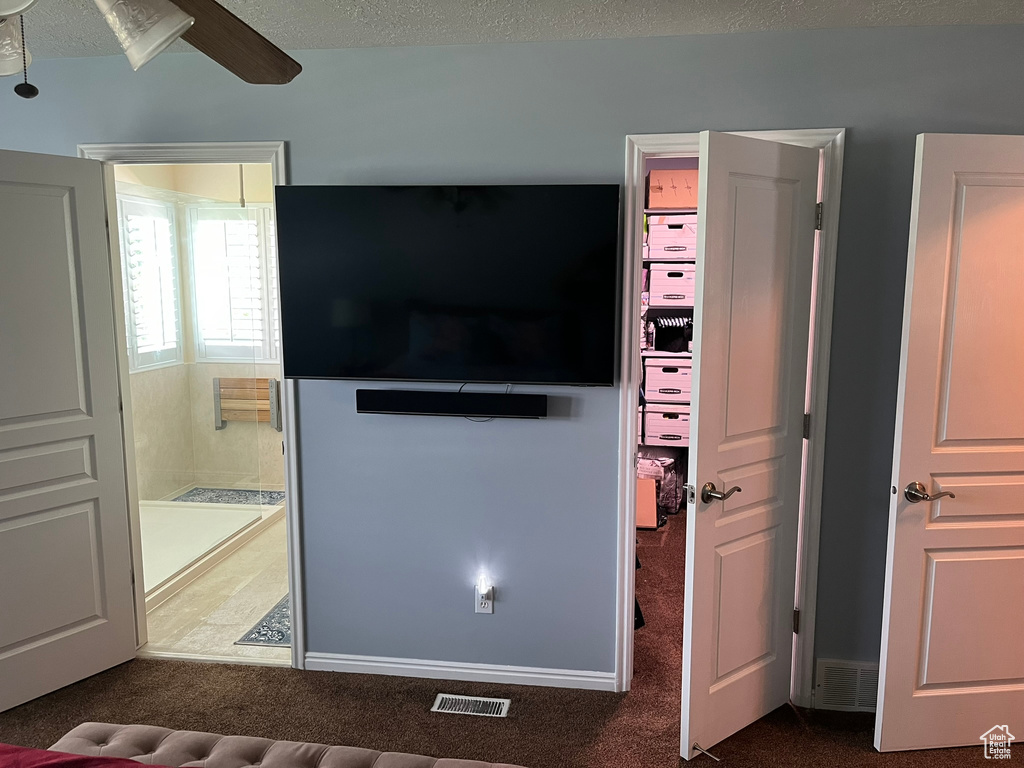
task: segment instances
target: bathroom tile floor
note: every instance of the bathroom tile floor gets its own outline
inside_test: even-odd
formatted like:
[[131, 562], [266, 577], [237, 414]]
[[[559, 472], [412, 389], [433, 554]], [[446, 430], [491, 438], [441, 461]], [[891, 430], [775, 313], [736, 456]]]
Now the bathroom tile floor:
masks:
[[290, 663], [290, 648], [234, 645], [288, 592], [285, 520], [280, 520], [147, 614], [149, 641], [142, 649], [143, 655], [149, 652], [200, 656], [216, 660], [245, 660], [284, 664]]

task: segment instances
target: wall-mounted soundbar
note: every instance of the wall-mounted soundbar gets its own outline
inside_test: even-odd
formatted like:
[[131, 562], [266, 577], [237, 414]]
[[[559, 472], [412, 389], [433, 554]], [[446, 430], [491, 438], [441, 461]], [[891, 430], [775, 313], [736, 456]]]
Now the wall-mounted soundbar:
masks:
[[360, 413], [483, 417], [500, 418], [527, 418], [538, 419], [547, 417], [547, 395], [537, 394], [464, 392], [446, 391], [377, 389], [356, 389], [356, 410]]

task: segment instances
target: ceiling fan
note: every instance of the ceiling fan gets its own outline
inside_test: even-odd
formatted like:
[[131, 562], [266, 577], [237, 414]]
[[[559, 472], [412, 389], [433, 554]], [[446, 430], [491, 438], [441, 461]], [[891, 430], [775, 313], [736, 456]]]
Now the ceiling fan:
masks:
[[[137, 70], [180, 37], [246, 82], [257, 84], [286, 84], [301, 72], [300, 64], [214, 0], [95, 0], [96, 5], [117, 37], [133, 69]], [[38, 0], [0, 0], [0, 76], [24, 72], [26, 80], [14, 89], [20, 95], [30, 99], [39, 93], [27, 80], [27, 70], [31, 57], [24, 43], [24, 15]]]

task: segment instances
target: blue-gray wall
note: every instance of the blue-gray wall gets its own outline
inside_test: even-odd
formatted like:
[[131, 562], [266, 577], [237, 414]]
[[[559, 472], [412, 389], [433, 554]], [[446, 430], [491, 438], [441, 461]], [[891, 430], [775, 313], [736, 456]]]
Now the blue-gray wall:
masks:
[[[305, 72], [288, 87], [248, 87], [197, 55], [165, 55], [134, 75], [122, 57], [36, 62], [31, 77], [43, 93], [33, 102], [19, 101], [0, 80], [0, 147], [71, 155], [79, 142], [180, 141], [286, 139], [294, 183], [621, 181], [624, 136], [630, 133], [825, 127], [849, 127], [841, 214], [823, 513], [817, 655], [866, 661], [878, 656], [888, 488], [915, 133], [924, 132], [1024, 132], [1024, 27], [953, 27], [801, 32], [532, 44], [299, 52]], [[564, 390], [563, 416], [542, 423], [355, 416], [352, 383], [302, 383], [300, 411], [310, 648], [315, 651], [611, 671], [613, 667], [617, 400], [614, 390]], [[479, 564], [492, 568], [500, 592], [495, 615], [474, 616], [470, 583]]]
[[[611, 671], [614, 667], [618, 390], [609, 388], [516, 387], [516, 391], [555, 393], [551, 419], [475, 422], [460, 418], [360, 415], [354, 411], [356, 382], [303, 382], [300, 395], [301, 450], [306, 528], [309, 650], [405, 658], [475, 662], [549, 668]], [[474, 586], [479, 570], [485, 569], [497, 587], [494, 615], [474, 614]], [[505, 391], [503, 387], [472, 387], [477, 390]]]

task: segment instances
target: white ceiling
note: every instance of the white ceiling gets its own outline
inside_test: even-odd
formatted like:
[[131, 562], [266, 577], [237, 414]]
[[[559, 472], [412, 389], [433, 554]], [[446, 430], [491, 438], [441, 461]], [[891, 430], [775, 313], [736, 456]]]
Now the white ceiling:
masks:
[[[928, 25], [1024, 23], [1024, 3], [1019, 0], [289, 0], [221, 0], [222, 4], [285, 50], [331, 48], [636, 37], [811, 28]], [[26, 37], [31, 51], [38, 57], [110, 55], [121, 51], [92, 0], [40, 0], [26, 16]], [[177, 50], [190, 50], [179, 41]]]

